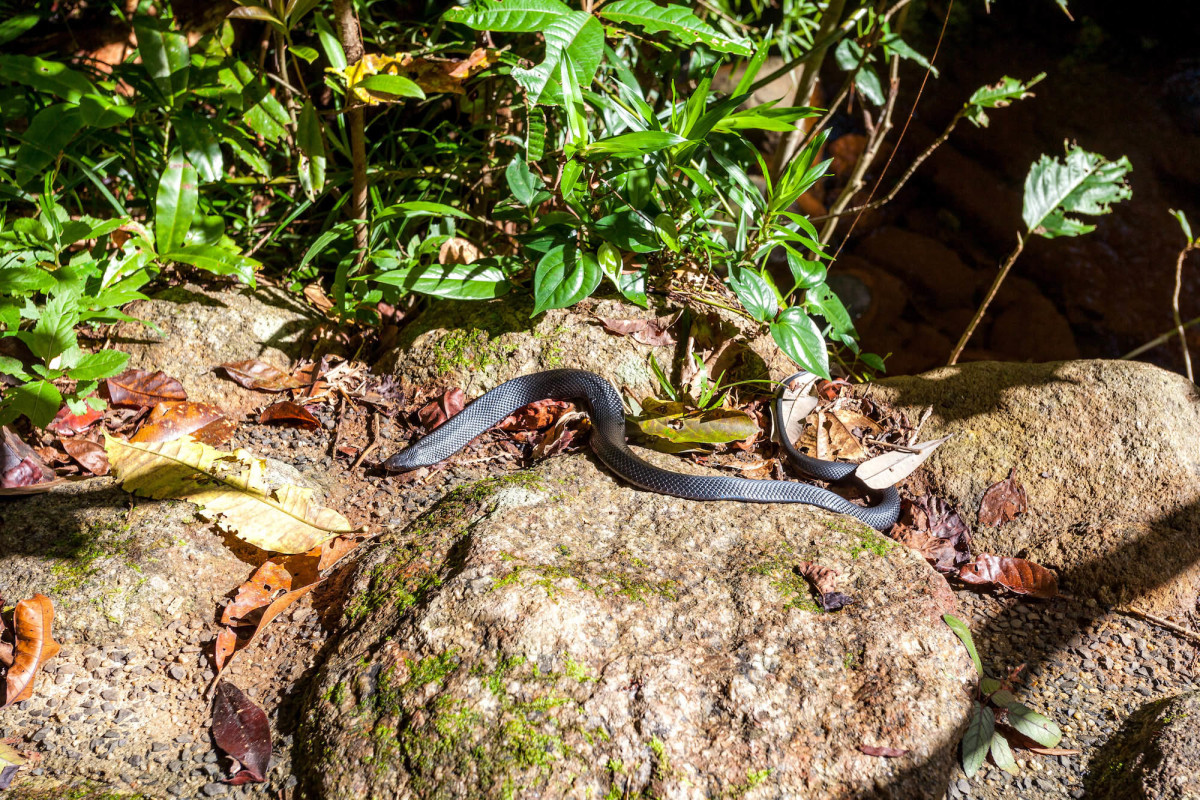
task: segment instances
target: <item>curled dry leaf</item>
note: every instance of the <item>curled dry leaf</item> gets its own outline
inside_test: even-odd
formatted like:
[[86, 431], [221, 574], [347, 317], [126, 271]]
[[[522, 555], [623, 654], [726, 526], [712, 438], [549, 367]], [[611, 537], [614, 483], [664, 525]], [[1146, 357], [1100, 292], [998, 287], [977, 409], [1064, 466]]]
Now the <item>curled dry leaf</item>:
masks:
[[961, 539], [943, 539], [900, 523], [894, 526], [889, 533], [890, 537], [910, 548], [918, 551], [936, 570], [944, 574], [956, 574], [962, 565], [971, 561], [971, 555], [965, 541]]
[[559, 417], [552, 428], [535, 444], [532, 455], [536, 459], [547, 458], [565, 451], [574, 445], [584, 432], [590, 430], [590, 418], [582, 411], [571, 411]]
[[441, 244], [439, 251], [438, 262], [443, 265], [454, 264], [470, 264], [480, 259], [482, 255], [478, 247], [468, 240], [461, 237], [451, 237]]
[[827, 611], [834, 611], [854, 602], [852, 598], [847, 595], [837, 591], [837, 579], [839, 574], [836, 570], [808, 561], [799, 561], [795, 567], [795, 571], [810, 581], [817, 590], [821, 597], [822, 607]]
[[638, 343], [650, 346], [664, 346], [676, 344], [676, 338], [671, 330], [676, 318], [672, 318], [665, 322], [653, 320], [597, 318], [607, 332], [621, 336], [628, 336]]
[[102, 445], [87, 439], [77, 438], [66, 438], [60, 440], [64, 449], [71, 458], [87, 471], [97, 476], [107, 475], [110, 467], [107, 455]]
[[72, 436], [86, 431], [102, 419], [104, 415], [103, 411], [88, 407], [84, 414], [77, 415], [72, 413], [69, 407], [64, 406], [58, 413], [46, 429], [59, 436]]
[[497, 427], [508, 432], [541, 430], [551, 427], [565, 413], [574, 409], [574, 404], [568, 401], [549, 399], [543, 399], [530, 404], [518, 410], [501, 421]]
[[892, 758], [906, 756], [910, 751], [905, 749], [881, 746], [875, 746], [860, 744], [859, 748], [865, 755]]
[[986, 490], [982, 499], [979, 514], [979, 523], [985, 525], [998, 526], [1007, 522], [1027, 511], [1027, 496], [1024, 488], [1015, 476], [1015, 468], [1012, 468], [1007, 478], [992, 485]]
[[237, 428], [237, 423], [227, 417], [224, 411], [217, 406], [209, 403], [184, 401], [160, 403], [154, 407], [140, 429], [128, 441], [143, 443], [165, 442], [187, 435], [208, 445], [216, 446], [227, 442]]
[[1026, 594], [1045, 599], [1057, 597], [1057, 580], [1054, 574], [1044, 567], [1028, 560], [1014, 557], [1003, 557], [985, 553], [977, 556], [974, 563], [964, 566], [961, 570], [959, 576], [964, 582], [979, 585], [997, 584], [1019, 594]]
[[290, 401], [281, 401], [271, 405], [262, 411], [259, 416], [259, 422], [265, 424], [271, 424], [302, 428], [308, 430], [315, 430], [320, 427], [320, 423], [306, 407]]
[[35, 678], [42, 665], [57, 654], [60, 648], [51, 636], [54, 613], [52, 602], [44, 595], [36, 594], [32, 598], [18, 602], [13, 612], [13, 629], [15, 636], [12, 663], [5, 674], [5, 696], [0, 708], [25, 700], [32, 696]]
[[202, 513], [247, 542], [268, 551], [283, 553], [303, 553], [336, 535], [348, 533], [353, 529], [343, 516], [316, 503], [312, 490], [286, 484], [272, 491], [264, 479], [264, 462], [243, 450], [228, 453], [216, 450], [187, 436], [170, 442], [145, 444], [126, 442], [107, 436], [105, 444], [114, 473], [126, 490], [157, 499], [171, 498], [188, 500], [201, 507]]
[[5, 425], [0, 431], [2, 438], [0, 442], [0, 494], [26, 494], [44, 491], [56, 482], [54, 471], [46, 466], [38, 454]]
[[809, 415], [806, 428], [798, 444], [799, 449], [816, 458], [831, 460], [861, 461], [869, 455], [858, 438], [864, 434], [876, 435], [882, 431], [877, 423], [853, 409], [846, 408], [818, 412]]
[[269, 392], [279, 392], [308, 386], [312, 381], [312, 364], [294, 372], [288, 372], [257, 358], [243, 361], [225, 363], [218, 367], [232, 380], [244, 388]]
[[269, 766], [272, 747], [270, 726], [265, 713], [256, 705], [236, 686], [226, 681], [222, 681], [217, 685], [214, 699], [212, 731], [214, 740], [218, 747], [236, 762], [236, 767], [227, 783], [238, 785], [250, 782], [264, 782], [266, 772]]
[[417, 417], [423, 427], [428, 431], [435, 429], [462, 410], [465, 404], [465, 395], [462, 389], [456, 387], [448, 390], [436, 400], [430, 402], [417, 411]]
[[115, 377], [106, 379], [103, 384], [108, 400], [113, 406], [135, 408], [152, 408], [162, 402], [182, 401], [187, 399], [187, 393], [180, 382], [160, 371], [150, 372], [137, 369], [130, 369]]
[[948, 501], [933, 495], [924, 495], [905, 505], [903, 522], [920, 530], [928, 531], [931, 535], [954, 542], [957, 549], [965, 549], [969, 552], [971, 537], [969, 529], [955, 508]]
[[918, 452], [888, 451], [859, 464], [854, 473], [868, 487], [877, 490], [881, 490], [896, 484], [908, 476], [919, 466], [943, 443], [948, 440], [950, 435], [908, 448]]

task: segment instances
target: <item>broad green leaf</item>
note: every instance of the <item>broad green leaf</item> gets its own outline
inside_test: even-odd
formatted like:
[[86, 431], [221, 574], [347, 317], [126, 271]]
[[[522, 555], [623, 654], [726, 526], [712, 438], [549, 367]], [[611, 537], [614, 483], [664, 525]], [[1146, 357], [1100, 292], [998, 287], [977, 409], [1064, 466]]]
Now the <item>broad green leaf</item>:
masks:
[[131, 119], [137, 109], [134, 105], [122, 105], [97, 95], [85, 95], [79, 102], [80, 114], [84, 125], [96, 128], [106, 128], [121, 124]]
[[963, 751], [963, 766], [965, 774], [969, 778], [974, 776], [982, 765], [989, 751], [994, 733], [995, 718], [991, 709], [981, 706], [978, 702], [974, 702], [972, 716], [962, 743]]
[[22, 142], [15, 156], [16, 167], [15, 175], [18, 185], [23, 185], [56, 161], [83, 126], [82, 113], [77, 105], [64, 103], [49, 106], [36, 114], [22, 137]]
[[[0, 45], [15, 40], [28, 30], [38, 24], [40, 20], [40, 15], [36, 13], [27, 13], [23, 14], [15, 14], [0, 22]], [[0, 750], [5, 746], [0, 745]]]
[[746, 40], [732, 38], [720, 33], [694, 15], [686, 5], [672, 4], [661, 6], [650, 0], [618, 0], [600, 7], [599, 13], [608, 20], [621, 24], [630, 24], [639, 26], [649, 33], [668, 33], [684, 44], [702, 43], [714, 50], [748, 57], [753, 55], [754, 51]]
[[183, 246], [162, 254], [161, 257], [166, 260], [185, 263], [218, 275], [234, 275], [252, 288], [255, 284], [255, 273], [262, 267], [261, 263], [256, 260], [213, 245], [197, 244]]
[[57, 286], [57, 282], [52, 274], [46, 270], [31, 264], [26, 265], [6, 265], [0, 269], [0, 296], [5, 295], [16, 296], [29, 294], [40, 291], [45, 292]]
[[48, 363], [61, 354], [76, 346], [75, 326], [79, 320], [79, 313], [76, 296], [68, 295], [53, 295], [41, 310], [34, 328], [29, 331], [21, 331], [16, 334], [29, 348], [36, 357]]
[[283, 22], [266, 8], [254, 5], [244, 5], [233, 9], [226, 15], [227, 19], [249, 20], [266, 22], [279, 32], [283, 33], [285, 29]]
[[225, 225], [223, 217], [216, 215], [196, 216], [183, 243], [189, 245], [195, 244], [214, 245], [219, 244], [225, 234]]
[[597, 260], [603, 273], [626, 299], [644, 308], [649, 306], [645, 291], [645, 283], [646, 271], [645, 266], [633, 273], [622, 272], [623, 264], [620, 254], [614, 246], [606, 242], [598, 248]]
[[219, 140], [214, 132], [211, 120], [194, 114], [179, 114], [174, 117], [175, 126], [187, 161], [194, 167], [199, 178], [207, 183], [221, 180], [224, 176], [224, 161]]
[[337, 35], [333, 30], [327, 19], [322, 15], [316, 15], [313, 21], [317, 31], [318, 40], [330, 67], [338, 71], [342, 70], [348, 65], [343, 48]]
[[1011, 774], [1017, 774], [1017, 765], [1008, 742], [1001, 733], [994, 731], [990, 745], [990, 750], [994, 763], [1001, 769]]
[[86, 354], [69, 370], [69, 377], [74, 380], [81, 381], [97, 380], [114, 376], [124, 370], [125, 366], [130, 358], [129, 354], [113, 350], [101, 350], [94, 353]]
[[192, 223], [198, 204], [198, 178], [196, 170], [187, 160], [180, 149], [176, 149], [170, 155], [164, 168], [157, 191], [154, 229], [157, 248], [160, 253], [172, 252], [182, 244]]
[[610, 155], [619, 157], [636, 156], [650, 154], [687, 141], [687, 139], [674, 133], [666, 131], [643, 131], [625, 133], [595, 141], [583, 147], [582, 154], [589, 157], [593, 156]]
[[42, 380], [38, 380], [5, 389], [4, 408], [0, 413], [0, 424], [7, 424], [23, 414], [38, 428], [45, 428], [54, 418], [62, 404], [62, 395], [52, 382]]
[[233, 64], [232, 69], [227, 68], [219, 71], [219, 80], [228, 90], [240, 92], [243, 111], [243, 119], [252, 131], [272, 143], [277, 142], [286, 137], [288, 127], [291, 123], [291, 119], [282, 104], [269, 91], [262, 78], [256, 75], [248, 64], [239, 60]]
[[980, 677], [984, 678], [984, 672], [981, 660], [974, 644], [970, 629], [963, 621], [951, 614], [943, 614], [943, 620], [964, 645]]
[[545, 135], [546, 131], [545, 112], [538, 106], [527, 103], [526, 108], [527, 125], [526, 144], [526, 157], [528, 161], [533, 162], [539, 161], [544, 156]]
[[632, 420], [643, 433], [675, 443], [720, 444], [745, 440], [759, 431], [758, 425], [753, 417], [742, 411], [727, 409], [717, 409], [700, 412], [689, 412], [682, 402], [663, 403], [648, 397], [643, 403], [643, 414]]
[[512, 77], [528, 92], [528, 102], [555, 105], [562, 101], [562, 89], [559, 78], [559, 70], [565, 55], [569, 56], [571, 68], [580, 87], [590, 86], [602, 59], [604, 44], [604, 28], [595, 17], [580, 11], [572, 11], [556, 18], [542, 31], [546, 45], [545, 57], [541, 63], [531, 68], [514, 67], [511, 71]]
[[531, 206], [538, 192], [544, 189], [544, 183], [540, 177], [533, 173], [525, 159], [518, 153], [510, 162], [506, 169], [506, 181], [515, 198], [523, 205], [527, 207]]
[[602, 275], [598, 262], [594, 256], [575, 247], [559, 245], [544, 255], [537, 265], [534, 278], [535, 307], [531, 316], [535, 316], [549, 309], [568, 307], [591, 295], [599, 285]]
[[835, 60], [840, 68], [854, 74], [855, 86], [859, 92], [867, 101], [876, 106], [883, 106], [887, 100], [878, 76], [870, 65], [870, 59], [863, 60], [864, 50], [853, 39], [843, 38], [834, 51]]
[[353, 528], [341, 514], [317, 504], [312, 490], [286, 484], [272, 491], [264, 476], [265, 462], [240, 449], [237, 453], [220, 452], [187, 436], [161, 443], [133, 443], [106, 436], [105, 445], [114, 475], [126, 491], [155, 499], [182, 499], [196, 504], [205, 518], [214, 520], [221, 528], [264, 550], [281, 553], [302, 553], [337, 535], [350, 532]]
[[964, 105], [961, 114], [978, 127], [986, 127], [990, 121], [984, 109], [990, 109], [1007, 107], [1011, 102], [1033, 96], [1029, 89], [1045, 77], [1045, 73], [1041, 73], [1025, 83], [1005, 75], [998, 83], [981, 87], [974, 92]]
[[676, 253], [680, 252], [679, 235], [674, 218], [665, 212], [657, 215], [654, 221], [655, 228], [663, 242], [672, 252]]
[[60, 63], [22, 55], [0, 54], [0, 75], [4, 80], [32, 87], [36, 90], [53, 94], [69, 102], [77, 102], [85, 95], [97, 93], [96, 87], [82, 74]]
[[23, 380], [28, 380], [30, 376], [25, 370], [24, 366], [19, 359], [9, 356], [0, 355], [0, 373], [13, 376]]
[[819, 329], [811, 318], [800, 307], [791, 307], [784, 310], [770, 326], [771, 333], [774, 340], [789, 358], [803, 368], [821, 377], [829, 379], [830, 375], [826, 345]]
[[1007, 706], [1008, 713], [1007, 723], [1021, 733], [1044, 747], [1055, 747], [1062, 738], [1062, 731], [1053, 721], [1018, 702], [1014, 702]]
[[318, 51], [313, 47], [294, 45], [288, 48], [290, 53], [310, 64], [314, 62], [320, 55]]
[[910, 60], [922, 67], [928, 69], [931, 75], [935, 78], [939, 77], [939, 71], [925, 56], [914, 49], [909, 45], [898, 35], [894, 33], [886, 36], [881, 42], [885, 50], [885, 60], [890, 55], [888, 50], [904, 59]]
[[822, 283], [808, 290], [806, 297], [806, 302], [819, 313], [829, 324], [834, 333], [842, 334], [853, 333], [854, 329], [853, 322], [847, 309], [828, 284]]
[[785, 247], [786, 258], [790, 271], [795, 282], [795, 287], [801, 289], [811, 289], [824, 283], [827, 276], [827, 267], [819, 261], [802, 258], [792, 247]]
[[1112, 162], [1097, 154], [1091, 153], [1072, 145], [1061, 162], [1045, 154], [1032, 166], [1025, 183], [1023, 217], [1029, 233], [1049, 238], [1081, 235], [1095, 228], [1067, 214], [1100, 215], [1110, 213], [1112, 204], [1131, 197], [1131, 189], [1124, 179], [1132, 167], [1127, 157]]
[[484, 258], [468, 264], [439, 265], [419, 265], [381, 272], [368, 277], [375, 282], [399, 287], [408, 291], [442, 298], [472, 300], [491, 299], [505, 295], [512, 287], [496, 258]]
[[731, 267], [729, 273], [729, 282], [739, 300], [745, 309], [759, 322], [769, 322], [775, 318], [779, 310], [778, 298], [768, 282], [758, 273], [752, 269]]
[[139, 52], [145, 69], [165, 96], [170, 100], [188, 89], [190, 62], [186, 35], [171, 30], [169, 21], [142, 15], [134, 18], [134, 28], [137, 36]]
[[571, 159], [564, 164], [561, 172], [559, 185], [560, 191], [564, 198], [570, 197], [574, 191], [578, 180], [583, 170], [583, 164], [575, 159]]
[[309, 198], [314, 199], [322, 191], [325, 182], [326, 154], [320, 120], [311, 101], [306, 99], [298, 117], [296, 142], [300, 152], [300, 162], [298, 168], [299, 179], [302, 187]]
[[573, 9], [558, 0], [478, 0], [467, 6], [452, 8], [444, 13], [445, 21], [463, 24], [475, 30], [516, 33], [528, 33], [543, 32], [556, 20], [571, 13]]
[[389, 96], [425, 99], [425, 94], [417, 84], [408, 78], [399, 75], [381, 74], [370, 75], [354, 84], [354, 88], [368, 91], [373, 95], [384, 95], [379, 99], [386, 100]]

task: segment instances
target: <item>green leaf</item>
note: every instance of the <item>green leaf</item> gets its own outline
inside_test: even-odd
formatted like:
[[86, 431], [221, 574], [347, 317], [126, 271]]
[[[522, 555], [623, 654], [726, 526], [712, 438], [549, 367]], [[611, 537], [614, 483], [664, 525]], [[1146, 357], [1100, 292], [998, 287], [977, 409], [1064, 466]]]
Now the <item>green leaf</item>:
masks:
[[831, 327], [832, 331], [836, 334], [850, 334], [854, 332], [854, 325], [849, 313], [842, 302], [827, 284], [823, 283], [809, 289], [806, 295], [806, 302], [816, 309]]
[[0, 22], [0, 45], [15, 40], [28, 30], [36, 25], [40, 20], [40, 16], [34, 12], [24, 14], [16, 14]]
[[1180, 210], [1171, 209], [1170, 212], [1177, 220], [1181, 229], [1185, 236], [1188, 244], [1194, 243], [1194, 239], [1189, 222], [1184, 212]]
[[97, 128], [106, 128], [121, 124], [131, 119], [137, 109], [132, 105], [120, 105], [106, 98], [95, 95], [87, 95], [79, 100], [79, 106], [83, 123], [87, 126]]
[[559, 185], [560, 191], [564, 198], [569, 197], [574, 191], [577, 182], [583, 170], [583, 164], [577, 160], [571, 159], [564, 164], [561, 172]]
[[864, 51], [853, 39], [842, 39], [835, 51], [835, 60], [840, 68], [854, 74], [855, 85], [861, 95], [869, 102], [876, 106], [884, 106], [886, 98], [878, 76], [869, 65], [870, 58], [863, 60]]
[[544, 156], [544, 150], [546, 127], [545, 114], [541, 107], [530, 104], [526, 106], [527, 119], [526, 157], [529, 162], [539, 161]]
[[573, 9], [558, 0], [478, 0], [467, 6], [452, 8], [444, 13], [445, 21], [463, 24], [475, 30], [517, 33], [527, 33], [542, 32], [556, 20], [571, 13]]
[[795, 288], [804, 289], [811, 289], [824, 283], [827, 276], [827, 267], [818, 260], [811, 260], [803, 258], [791, 247], [785, 247], [786, 258], [790, 271], [795, 282]]
[[6, 81], [29, 86], [36, 90], [53, 94], [69, 102], [77, 102], [85, 95], [97, 93], [96, 87], [82, 74], [60, 63], [22, 55], [0, 54], [0, 75]]
[[294, 45], [288, 48], [290, 53], [310, 64], [314, 62], [320, 55], [318, 51], [313, 47]]
[[591, 295], [599, 284], [602, 274], [596, 258], [574, 246], [559, 245], [545, 254], [537, 265], [534, 278], [535, 307], [531, 316], [535, 316], [549, 309], [568, 307]]
[[1112, 162], [1097, 154], [1090, 153], [1072, 145], [1061, 162], [1045, 154], [1032, 166], [1025, 183], [1023, 217], [1029, 233], [1049, 238], [1080, 235], [1092, 231], [1094, 227], [1066, 214], [1100, 215], [1110, 213], [1112, 204], [1131, 197], [1132, 190], [1124, 181], [1132, 167], [1127, 157]]
[[9, 356], [0, 355], [0, 373], [13, 376], [25, 381], [29, 379], [29, 374], [25, 371], [24, 366], [19, 359]]
[[778, 298], [768, 282], [758, 273], [751, 269], [731, 267], [729, 273], [729, 282], [739, 300], [745, 309], [759, 322], [769, 322], [775, 318], [779, 310]]
[[680, 253], [679, 234], [673, 217], [665, 212], [656, 216], [654, 222], [655, 228], [663, 242], [673, 253]]
[[1017, 765], [1008, 742], [1001, 733], [994, 731], [990, 745], [990, 750], [994, 763], [1001, 769], [1012, 774], [1017, 774]]
[[506, 169], [506, 179], [509, 187], [517, 201], [527, 207], [531, 206], [538, 192], [544, 189], [544, 183], [540, 177], [534, 174], [523, 157], [518, 153], [510, 162]]
[[631, 24], [639, 26], [649, 33], [667, 33], [687, 45], [701, 43], [714, 50], [747, 57], [753, 55], [754, 51], [746, 40], [731, 38], [720, 33], [692, 13], [688, 7], [674, 4], [660, 6], [650, 0], [619, 0], [601, 7], [599, 13], [607, 19], [620, 24]]
[[559, 78], [559, 70], [565, 56], [569, 58], [577, 84], [581, 87], [590, 86], [603, 57], [604, 29], [596, 18], [581, 11], [572, 11], [556, 18], [542, 31], [546, 45], [544, 61], [529, 69], [515, 66], [511, 71], [512, 76], [528, 93], [528, 102], [550, 105], [560, 105], [563, 96]]
[[143, 66], [165, 96], [171, 101], [188, 88], [190, 61], [186, 35], [171, 30], [169, 21], [142, 15], [134, 18], [134, 25]]
[[812, 319], [800, 307], [791, 307], [784, 310], [770, 326], [772, 337], [786, 355], [803, 368], [821, 377], [829, 379], [828, 352], [820, 330]]
[[324, 187], [326, 166], [326, 154], [320, 120], [311, 101], [306, 99], [298, 117], [296, 142], [300, 152], [300, 163], [298, 169], [299, 180], [307, 196], [314, 200]]
[[396, 217], [416, 218], [432, 216], [445, 217], [453, 217], [472, 220], [474, 219], [470, 214], [454, 207], [440, 203], [428, 201], [407, 201], [389, 206], [374, 217], [372, 222], [377, 223]]
[[170, 155], [162, 173], [156, 195], [156, 204], [154, 228], [157, 248], [160, 253], [172, 252], [183, 243], [195, 215], [198, 203], [198, 178], [196, 170], [187, 160], [180, 149], [176, 149]]
[[647, 155], [687, 141], [687, 139], [674, 133], [666, 131], [643, 131], [625, 133], [595, 141], [583, 148], [582, 153], [586, 156], [609, 155], [621, 157]]
[[63, 402], [61, 393], [50, 381], [38, 380], [30, 383], [8, 388], [5, 394], [5, 404], [0, 416], [0, 423], [7, 424], [23, 414], [38, 428], [44, 428], [52, 422]]
[[22, 137], [22, 142], [15, 156], [16, 167], [15, 176], [18, 185], [23, 185], [57, 160], [70, 142], [83, 126], [82, 113], [77, 105], [64, 103], [50, 106], [36, 113]]
[[993, 711], [974, 701], [972, 716], [962, 743], [963, 751], [963, 766], [965, 774], [969, 778], [974, 776], [982, 765], [990, 748], [993, 736], [995, 732], [994, 728], [995, 720]]
[[84, 355], [77, 364], [69, 370], [69, 377], [77, 381], [84, 381], [97, 380], [110, 377], [123, 371], [130, 358], [129, 354], [114, 350], [108, 349]]
[[403, 76], [390, 74], [375, 74], [367, 77], [355, 84], [356, 88], [363, 89], [374, 95], [390, 96], [425, 99], [425, 93], [415, 82]]
[[614, 246], [606, 242], [598, 248], [597, 258], [600, 268], [603, 273], [626, 299], [644, 308], [648, 307], [648, 301], [645, 292], [645, 283], [646, 271], [645, 267], [634, 273], [623, 273], [622, 268], [623, 264], [620, 254]]
[[970, 630], [963, 621], [951, 614], [943, 614], [943, 620], [961, 641], [966, 649], [981, 679], [984, 675], [982, 663], [974, 644]]
[[332, 68], [339, 71], [344, 69], [348, 64], [345, 54], [339, 39], [326, 18], [322, 15], [315, 15], [314, 24], [317, 30], [318, 40], [327, 60]]
[[1033, 96], [1029, 89], [1045, 77], [1045, 73], [1041, 73], [1025, 83], [1005, 75], [998, 83], [984, 86], [976, 90], [963, 106], [962, 115], [978, 127], [986, 127], [990, 121], [984, 109], [990, 109], [1007, 107], [1011, 102]]
[[400, 287], [408, 291], [448, 299], [476, 300], [491, 299], [505, 295], [512, 287], [496, 258], [484, 258], [469, 264], [414, 266], [386, 271], [368, 277], [375, 282]]
[[41, 310], [34, 328], [30, 331], [20, 331], [15, 335], [24, 342], [35, 356], [47, 363], [68, 350], [76, 346], [75, 326], [79, 320], [78, 299], [74, 296], [69, 294], [53, 295]]
[[795, 107], [767, 108], [761, 106], [744, 110], [722, 118], [713, 125], [713, 131], [726, 132], [738, 130], [762, 130], [786, 132], [796, 130], [795, 122], [801, 119], [820, 116], [820, 110], [807, 107]]
[[268, 22], [274, 28], [281, 33], [285, 30], [283, 22], [266, 8], [254, 5], [245, 5], [233, 9], [226, 16], [227, 19], [247, 20]]
[[1053, 721], [1018, 702], [1013, 702], [1008, 705], [1007, 723], [1022, 734], [1035, 741], [1041, 746], [1050, 748], [1054, 747], [1061, 741], [1062, 731]]
[[161, 255], [163, 259], [189, 264], [217, 275], [235, 275], [244, 283], [252, 287], [255, 285], [255, 272], [261, 268], [261, 263], [256, 260], [222, 248], [211, 245], [196, 244], [183, 246]]
[[214, 132], [211, 120], [193, 114], [179, 114], [174, 117], [174, 121], [184, 153], [188, 162], [195, 167], [198, 177], [207, 183], [221, 180], [224, 176], [224, 161], [219, 140]]
[[717, 409], [701, 412], [689, 412], [682, 402], [663, 403], [649, 398], [643, 404], [644, 414], [631, 419], [644, 434], [676, 443], [719, 444], [745, 440], [759, 431], [758, 425], [753, 417], [742, 411], [727, 409]]

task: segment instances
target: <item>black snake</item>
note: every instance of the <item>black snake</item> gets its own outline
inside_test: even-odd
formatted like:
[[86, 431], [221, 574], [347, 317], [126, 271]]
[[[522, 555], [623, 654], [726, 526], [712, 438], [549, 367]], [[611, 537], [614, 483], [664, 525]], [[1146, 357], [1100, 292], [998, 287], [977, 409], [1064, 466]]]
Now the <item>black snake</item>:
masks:
[[[850, 515], [881, 531], [896, 523], [900, 509], [899, 495], [893, 486], [877, 493], [873, 505], [859, 506], [829, 490], [801, 482], [683, 474], [656, 467], [632, 453], [625, 440], [625, 416], [620, 396], [610, 382], [595, 373], [572, 369], [557, 369], [511, 379], [484, 394], [436, 429], [386, 460], [382, 466], [391, 471], [406, 471], [442, 462], [518, 409], [541, 399], [586, 400], [589, 405], [593, 431], [589, 441], [597, 457], [613, 472], [630, 483], [653, 492], [702, 501], [722, 500], [765, 503], [803, 503]], [[785, 434], [778, 437], [790, 459], [807, 474], [827, 482], [853, 482], [855, 464], [818, 460], [799, 453]], [[771, 410], [777, 431], [784, 425], [784, 388], [794, 379], [789, 379], [777, 394]]]

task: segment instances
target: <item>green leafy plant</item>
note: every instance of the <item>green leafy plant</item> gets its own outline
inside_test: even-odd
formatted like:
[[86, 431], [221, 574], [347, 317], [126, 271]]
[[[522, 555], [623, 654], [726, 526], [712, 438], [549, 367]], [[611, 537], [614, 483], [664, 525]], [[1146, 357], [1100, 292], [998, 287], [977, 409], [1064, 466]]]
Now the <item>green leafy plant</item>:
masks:
[[1003, 680], [992, 678], [986, 674], [969, 629], [961, 620], [951, 614], [944, 614], [943, 619], [967, 649], [979, 677], [967, 730], [962, 743], [963, 768], [968, 778], [974, 777], [990, 754], [996, 767], [1015, 774], [1017, 767], [1009, 740], [1014, 732], [1035, 742], [1043, 748], [1055, 748], [1062, 739], [1062, 732], [1052, 720], [1030, 709], [1018, 701], [1013, 693], [1013, 681], [1019, 671], [1019, 667]]

